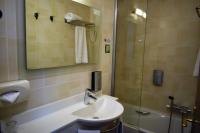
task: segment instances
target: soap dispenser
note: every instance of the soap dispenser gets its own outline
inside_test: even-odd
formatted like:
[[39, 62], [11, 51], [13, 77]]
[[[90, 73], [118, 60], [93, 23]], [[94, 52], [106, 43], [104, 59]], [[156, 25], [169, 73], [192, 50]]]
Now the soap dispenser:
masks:
[[101, 71], [96, 71], [92, 72], [92, 77], [91, 86], [91, 90], [94, 92], [100, 91], [102, 86], [102, 76]]
[[154, 70], [153, 73], [153, 84], [156, 86], [160, 86], [160, 88], [163, 84], [164, 71], [162, 70]]

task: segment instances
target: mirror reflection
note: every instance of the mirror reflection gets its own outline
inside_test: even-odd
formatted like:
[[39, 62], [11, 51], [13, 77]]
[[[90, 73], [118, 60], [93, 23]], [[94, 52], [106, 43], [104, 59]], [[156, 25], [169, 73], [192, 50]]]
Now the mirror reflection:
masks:
[[49, 68], [67, 66], [71, 65], [86, 64], [97, 64], [99, 60], [100, 35], [101, 17], [101, 11], [92, 7], [75, 2], [71, 0], [33, 0], [26, 0], [26, 49], [27, 65], [27, 69], [34, 69]]

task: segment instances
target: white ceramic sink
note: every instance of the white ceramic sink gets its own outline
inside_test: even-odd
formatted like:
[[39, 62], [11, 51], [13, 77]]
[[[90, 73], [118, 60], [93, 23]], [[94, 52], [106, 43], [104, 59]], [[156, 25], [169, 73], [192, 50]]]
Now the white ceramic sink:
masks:
[[88, 122], [104, 122], [112, 120], [117, 118], [121, 116], [124, 110], [123, 106], [118, 102], [117, 101], [112, 99], [108, 97], [100, 97], [97, 101], [92, 104], [91, 104], [86, 107], [76, 111], [72, 113], [73, 115], [78, 117], [79, 119], [80, 120]]

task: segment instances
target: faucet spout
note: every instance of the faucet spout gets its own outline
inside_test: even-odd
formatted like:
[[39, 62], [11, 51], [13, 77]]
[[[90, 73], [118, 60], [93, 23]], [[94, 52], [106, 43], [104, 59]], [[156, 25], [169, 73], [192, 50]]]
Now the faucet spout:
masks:
[[87, 88], [85, 92], [84, 103], [87, 105], [91, 103], [91, 100], [89, 99], [93, 99], [95, 102], [97, 99], [97, 97], [96, 97], [94, 92], [92, 90], [88, 89]]

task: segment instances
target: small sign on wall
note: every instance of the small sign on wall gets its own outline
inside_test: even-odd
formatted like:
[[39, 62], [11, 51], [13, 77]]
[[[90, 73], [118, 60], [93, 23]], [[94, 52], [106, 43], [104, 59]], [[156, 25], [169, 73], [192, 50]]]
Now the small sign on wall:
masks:
[[105, 45], [105, 53], [111, 53], [111, 48], [110, 43], [111, 45], [111, 39], [110, 38], [106, 38], [104, 39]]
[[110, 53], [110, 44], [106, 44], [105, 47], [105, 53]]

